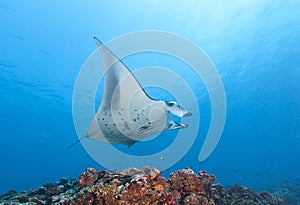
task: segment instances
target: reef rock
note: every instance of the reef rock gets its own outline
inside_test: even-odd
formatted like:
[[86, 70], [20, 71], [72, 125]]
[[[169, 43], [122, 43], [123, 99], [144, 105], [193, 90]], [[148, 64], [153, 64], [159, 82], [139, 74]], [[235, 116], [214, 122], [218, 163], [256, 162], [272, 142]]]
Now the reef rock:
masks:
[[26, 192], [18, 193], [12, 190], [4, 194], [0, 195], [0, 204], [36, 204], [79, 205], [136, 205], [141, 204], [150, 205], [154, 204], [167, 205], [214, 205], [233, 204], [240, 205], [245, 204], [262, 205], [264, 204], [277, 205], [287, 204], [283, 196], [264, 192], [257, 193], [250, 189], [239, 186], [233, 186], [229, 188], [225, 188], [218, 184], [214, 184], [215, 180], [215, 176], [203, 171], [196, 175], [193, 170], [188, 168], [177, 171], [171, 174], [168, 179], [162, 177], [160, 171], [151, 167], [145, 167], [142, 169], [131, 168], [123, 171], [117, 171], [113, 172], [104, 170], [96, 170], [92, 168], [88, 168], [81, 175], [78, 180], [74, 179], [69, 180], [65, 178], [56, 183], [48, 183], [36, 189], [32, 189]]

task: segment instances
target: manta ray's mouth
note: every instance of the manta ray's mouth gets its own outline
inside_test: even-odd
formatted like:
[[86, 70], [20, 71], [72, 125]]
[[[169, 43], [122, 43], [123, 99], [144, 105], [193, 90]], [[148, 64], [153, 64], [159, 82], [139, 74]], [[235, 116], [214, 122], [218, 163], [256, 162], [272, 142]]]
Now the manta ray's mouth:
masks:
[[184, 114], [183, 117], [192, 116], [192, 113], [190, 112], [188, 112]]

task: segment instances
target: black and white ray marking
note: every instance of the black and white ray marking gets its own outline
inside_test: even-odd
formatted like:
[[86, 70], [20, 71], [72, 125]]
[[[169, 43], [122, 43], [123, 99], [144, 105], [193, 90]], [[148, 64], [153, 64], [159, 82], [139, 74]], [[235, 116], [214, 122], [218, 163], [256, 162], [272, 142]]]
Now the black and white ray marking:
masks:
[[104, 45], [96, 38], [94, 38], [101, 54], [104, 66], [104, 91], [100, 106], [89, 127], [86, 137], [100, 142], [112, 144], [122, 144], [130, 146], [136, 142], [140, 141], [149, 136], [163, 131], [183, 128], [187, 128], [187, 125], [174, 122], [169, 116], [169, 112], [180, 117], [189, 116], [193, 115], [180, 106], [175, 102], [168, 102], [161, 100], [155, 100], [148, 96], [132, 73], [128, 69], [119, 58], [115, 55]]

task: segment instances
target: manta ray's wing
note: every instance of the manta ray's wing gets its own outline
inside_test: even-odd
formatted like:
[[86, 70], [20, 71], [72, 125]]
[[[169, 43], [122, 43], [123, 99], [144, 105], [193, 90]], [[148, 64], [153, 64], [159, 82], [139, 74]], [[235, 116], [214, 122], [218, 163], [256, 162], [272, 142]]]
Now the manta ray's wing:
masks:
[[87, 135], [80, 138], [77, 142], [70, 146], [71, 147], [85, 137], [98, 141], [111, 144], [122, 144], [130, 146], [136, 142], [140, 141], [148, 136], [168, 130], [186, 128], [187, 124], [180, 124], [170, 119], [168, 113], [171, 113], [179, 117], [191, 116], [193, 115], [173, 101], [168, 102], [161, 100], [155, 100], [151, 98], [146, 94], [141, 86], [134, 76], [116, 55], [112, 52], [95, 37], [104, 65], [104, 90], [100, 106], [89, 127]]
[[[96, 37], [95, 39], [101, 55], [104, 66], [104, 91], [100, 106], [89, 128], [87, 137], [99, 141], [107, 143], [132, 144], [134, 141], [126, 136], [133, 136], [139, 133], [138, 131], [139, 125], [131, 115], [137, 111], [144, 110], [144, 106], [156, 102], [147, 95], [139, 83], [128, 69], [117, 56], [116, 56], [104, 45]], [[138, 137], [144, 137], [143, 135]]]
[[[122, 97], [122, 99], [126, 99], [133, 96], [134, 94], [139, 93], [139, 97], [144, 99], [143, 101], [147, 100], [152, 100], [143, 90], [143, 89], [139, 83], [123, 62], [111, 51], [99, 40], [95, 36], [94, 38], [95, 40], [100, 52], [104, 66], [104, 92], [102, 100], [101, 105], [98, 109], [110, 109], [111, 104], [112, 100], [121, 100], [117, 97]], [[117, 87], [120, 91], [120, 94], [116, 93]], [[112, 98], [114, 94], [114, 99]], [[142, 103], [147, 103], [146, 101]], [[121, 95], [123, 96], [116, 96]]]

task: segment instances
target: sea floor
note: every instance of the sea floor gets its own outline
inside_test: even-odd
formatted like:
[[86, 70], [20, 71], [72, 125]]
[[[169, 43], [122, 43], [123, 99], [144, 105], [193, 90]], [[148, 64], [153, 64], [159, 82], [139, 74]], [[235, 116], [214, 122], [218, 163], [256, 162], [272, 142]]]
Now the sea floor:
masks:
[[167, 178], [162, 177], [160, 171], [151, 167], [145, 167], [142, 169], [131, 168], [123, 171], [118, 171], [96, 170], [92, 168], [87, 168], [78, 179], [72, 179], [62, 178], [59, 182], [53, 183], [47, 183], [40, 187], [19, 193], [13, 190], [1, 195], [0, 196], [0, 204], [5, 204], [9, 205], [16, 204], [47, 205], [53, 204], [66, 205], [70, 204], [83, 205], [113, 205], [146, 204], [175, 205], [179, 204], [190, 205], [221, 205], [225, 204], [236, 205], [281, 205], [285, 204], [300, 205], [300, 187], [285, 192], [271, 193], [266, 191], [256, 192], [250, 189], [237, 185], [226, 188], [219, 184], [215, 184], [215, 176], [204, 171], [201, 171], [197, 174], [188, 168], [174, 172]]

